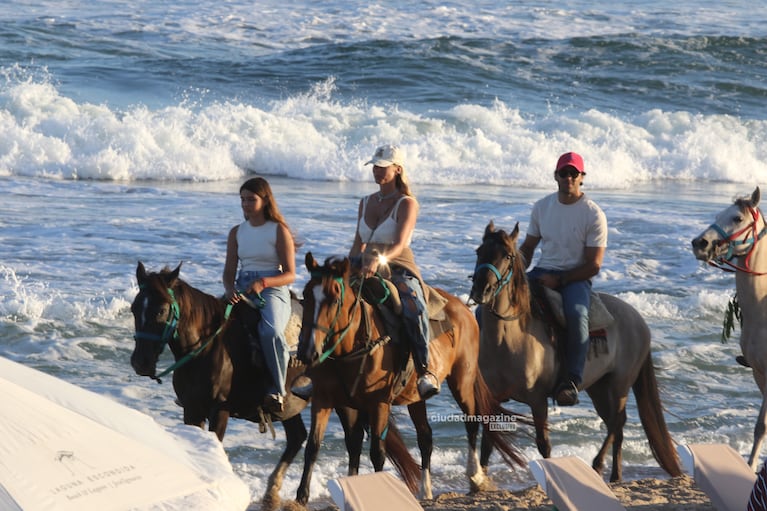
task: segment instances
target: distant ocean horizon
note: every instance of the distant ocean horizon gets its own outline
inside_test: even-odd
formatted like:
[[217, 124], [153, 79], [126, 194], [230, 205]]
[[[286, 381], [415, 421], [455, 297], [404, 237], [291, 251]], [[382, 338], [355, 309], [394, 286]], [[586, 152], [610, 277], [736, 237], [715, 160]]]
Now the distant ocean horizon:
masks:
[[[257, 173], [270, 179], [281, 208], [299, 238], [297, 293], [307, 278], [302, 259], [309, 250], [319, 259], [349, 252], [359, 197], [375, 190], [366, 162], [379, 144], [396, 142], [404, 151], [408, 175], [422, 208], [412, 245], [427, 281], [467, 300], [475, 249], [487, 223], [525, 230], [533, 201], [554, 190], [553, 167], [559, 154], [573, 150], [585, 156], [585, 191], [605, 210], [610, 228], [607, 257], [594, 287], [618, 295], [639, 309], [653, 331], [653, 352], [669, 424], [675, 441], [724, 441], [747, 454], [760, 399], [749, 372], [736, 365], [737, 339], [720, 344], [723, 311], [734, 290], [733, 276], [701, 265], [692, 256], [689, 243], [733, 199], [767, 183], [767, 60], [767, 6], [730, 2], [705, 7], [696, 2], [520, 2], [508, 6], [490, 2], [260, 2], [138, 1], [38, 2], [0, 5], [0, 287], [0, 354], [113, 398], [172, 426], [182, 421], [170, 388], [135, 376], [129, 364], [133, 331], [129, 306], [137, 290], [134, 275], [138, 260], [153, 270], [182, 263], [182, 278], [211, 294], [220, 293], [226, 231], [242, 218], [236, 193], [242, 180]], [[257, 499], [285, 443], [281, 430], [274, 441], [249, 424], [234, 420], [224, 444], [236, 471]], [[575, 408], [550, 410], [554, 455], [575, 454], [590, 462], [605, 432], [588, 401]], [[465, 490], [465, 441], [459, 425], [436, 423], [434, 492]], [[625, 445], [625, 477], [663, 476], [648, 449], [631, 398]], [[312, 498], [327, 498], [326, 480], [346, 472], [341, 430], [334, 422], [330, 429], [312, 489]], [[501, 487], [516, 489], [535, 484], [525, 469], [510, 470], [494, 458], [491, 470]], [[447, 392], [429, 402], [430, 412], [447, 416], [456, 409]], [[302, 464], [296, 461], [282, 496], [293, 497]], [[522, 435], [519, 443], [528, 458], [538, 457], [532, 440]], [[396, 413], [405, 435], [413, 435], [403, 409]]]

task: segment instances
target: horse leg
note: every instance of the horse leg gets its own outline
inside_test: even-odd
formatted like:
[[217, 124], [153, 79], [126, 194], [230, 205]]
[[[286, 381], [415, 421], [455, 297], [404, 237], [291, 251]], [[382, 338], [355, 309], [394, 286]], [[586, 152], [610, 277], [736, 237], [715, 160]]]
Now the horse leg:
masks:
[[229, 409], [218, 402], [213, 408], [209, 416], [209, 430], [214, 432], [220, 441], [223, 441], [230, 415]]
[[361, 420], [361, 415], [358, 411], [348, 407], [340, 407], [335, 410], [342, 425], [344, 432], [344, 438], [349, 460], [348, 471], [349, 476], [358, 474], [364, 436], [364, 429], [365, 421]]
[[763, 397], [758, 418], [754, 430], [754, 440], [749, 459], [749, 464], [753, 472], [756, 472], [762, 444], [765, 436], [765, 432], [767, 429], [767, 398]]
[[622, 480], [622, 454], [623, 432], [626, 421], [626, 396], [616, 399], [613, 391], [610, 390], [612, 383], [604, 378], [588, 388], [587, 391], [597, 412], [605, 424], [607, 430], [607, 434], [597, 454], [592, 463], [592, 468], [600, 474], [604, 467], [604, 460], [611, 445], [613, 458], [610, 481], [613, 482]]
[[536, 445], [540, 454], [544, 458], [551, 458], [551, 445], [548, 426], [547, 422], [548, 418], [548, 404], [546, 398], [544, 397], [543, 401], [535, 406], [531, 406], [532, 415], [534, 424]]
[[[202, 416], [198, 413], [192, 413], [188, 408], [184, 407], [183, 412], [183, 421], [185, 425], [190, 425], [198, 427], [204, 430], [206, 423], [206, 418]], [[222, 437], [218, 438], [221, 442]]]
[[[481, 387], [478, 383], [482, 378], [476, 366], [470, 367], [466, 370], [455, 370], [448, 376], [447, 380], [451, 393], [467, 419], [485, 419], [485, 413], [490, 414], [491, 410], [480, 410], [479, 402], [484, 401], [483, 392], [489, 393], [489, 389]], [[465, 420], [464, 424], [467, 434], [468, 449], [466, 473], [469, 480], [471, 493], [495, 489], [486, 471], [487, 464], [483, 465], [477, 453], [477, 439], [479, 435], [480, 422], [476, 420]], [[488, 460], [493, 447], [490, 434], [484, 431], [482, 436], [480, 449]]]
[[390, 411], [390, 404], [384, 402], [374, 403], [369, 414], [370, 422], [370, 437], [371, 441], [370, 452], [370, 459], [376, 472], [381, 472], [386, 458], [385, 443], [385, 439]]
[[433, 448], [433, 442], [432, 429], [428, 421], [425, 401], [419, 401], [408, 405], [408, 411], [412, 421], [416, 429], [418, 446], [421, 454], [421, 487], [419, 493], [419, 499], [427, 499], [431, 500], [433, 498], [430, 468], [430, 460]]
[[266, 491], [262, 500], [262, 510], [269, 511], [275, 511], [280, 508], [281, 501], [279, 494], [285, 473], [302, 446], [307, 437], [307, 433], [306, 428], [300, 414], [298, 414], [283, 421], [282, 422], [286, 435], [287, 445], [277, 465], [269, 477]]
[[310, 486], [312, 471], [318, 455], [320, 446], [327, 426], [331, 409], [329, 408], [320, 408], [313, 404], [312, 407], [312, 416], [310, 432], [305, 450], [304, 465], [301, 481], [297, 492], [296, 501], [300, 504], [305, 506], [309, 499], [310, 493]]

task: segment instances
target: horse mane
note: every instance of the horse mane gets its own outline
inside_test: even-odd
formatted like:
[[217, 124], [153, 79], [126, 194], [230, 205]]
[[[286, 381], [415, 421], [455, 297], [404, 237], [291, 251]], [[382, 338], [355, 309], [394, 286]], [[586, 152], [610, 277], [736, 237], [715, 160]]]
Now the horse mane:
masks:
[[219, 299], [191, 286], [184, 280], [173, 275], [173, 271], [166, 266], [158, 272], [148, 273], [145, 285], [149, 286], [158, 294], [164, 297], [168, 302], [172, 302], [173, 298], [168, 290], [172, 290], [179, 307], [180, 315], [184, 320], [188, 327], [199, 331], [216, 329], [223, 319], [223, 304]]
[[322, 266], [316, 269], [322, 282], [323, 290], [327, 296], [337, 297], [339, 293], [339, 287], [335, 281], [337, 277], [348, 281], [350, 267], [348, 258], [339, 256], [330, 256]]
[[508, 286], [509, 290], [509, 296], [512, 307], [516, 310], [519, 317], [522, 329], [526, 328], [527, 322], [531, 316], [531, 295], [526, 270], [526, 262], [523, 255], [519, 252], [514, 238], [501, 228], [487, 235], [497, 238], [497, 242], [504, 246], [508, 254], [511, 254], [512, 277]]

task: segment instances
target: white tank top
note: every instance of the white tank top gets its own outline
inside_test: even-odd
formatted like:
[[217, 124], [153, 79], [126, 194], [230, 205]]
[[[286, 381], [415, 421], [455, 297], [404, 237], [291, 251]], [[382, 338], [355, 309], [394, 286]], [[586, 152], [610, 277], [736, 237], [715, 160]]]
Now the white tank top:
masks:
[[253, 226], [246, 220], [238, 226], [236, 236], [238, 247], [238, 257], [241, 263], [241, 271], [267, 271], [282, 270], [276, 247], [278, 223], [271, 221], [259, 226]]
[[[358, 223], [358, 231], [362, 243], [394, 244], [397, 228], [397, 214], [400, 203], [404, 200], [409, 198], [409, 196], [402, 196], [395, 204], [390, 215], [387, 215], [381, 223], [376, 227], [372, 228], [368, 226], [365, 220], [367, 206], [370, 196], [366, 196], [363, 200], [362, 214]], [[406, 246], [410, 245], [412, 238], [412, 231], [406, 242]]]

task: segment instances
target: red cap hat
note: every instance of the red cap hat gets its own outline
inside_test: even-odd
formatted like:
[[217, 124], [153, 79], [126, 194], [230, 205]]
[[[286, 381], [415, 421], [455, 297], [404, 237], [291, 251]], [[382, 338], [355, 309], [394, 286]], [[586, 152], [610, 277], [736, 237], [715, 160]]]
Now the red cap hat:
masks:
[[574, 152], [569, 152], [560, 156], [560, 157], [557, 163], [555, 171], [558, 171], [563, 168], [569, 166], [573, 167], [581, 173], [585, 175], [584, 167], [584, 163], [582, 157], [578, 154]]

